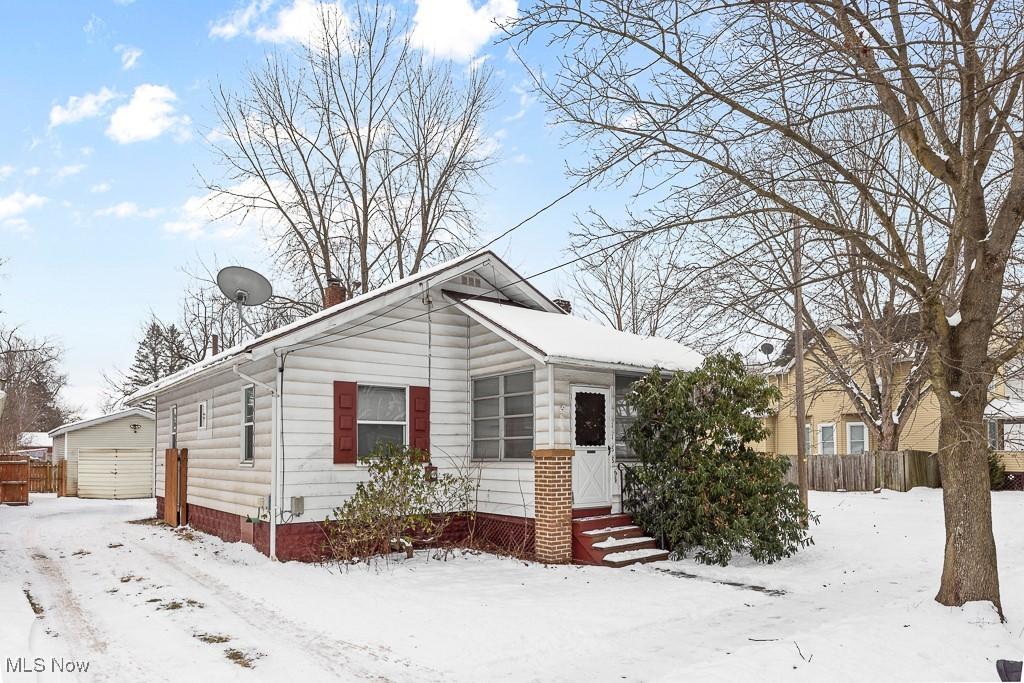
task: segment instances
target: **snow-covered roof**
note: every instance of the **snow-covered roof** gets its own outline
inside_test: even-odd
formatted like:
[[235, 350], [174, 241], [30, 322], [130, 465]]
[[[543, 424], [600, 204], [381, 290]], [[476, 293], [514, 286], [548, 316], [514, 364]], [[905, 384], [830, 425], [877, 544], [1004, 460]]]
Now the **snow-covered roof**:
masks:
[[22, 432], [19, 436], [19, 446], [23, 448], [43, 448], [52, 446], [52, 439], [47, 432]]
[[[382, 302], [384, 297], [401, 289], [458, 269], [471, 270], [489, 262], [494, 262], [514, 275], [514, 271], [499, 257], [489, 250], [470, 252], [464, 256], [423, 269], [414, 274], [352, 298], [346, 301], [270, 331], [254, 339], [232, 347], [139, 389], [125, 400], [127, 405], [137, 405], [162, 391], [217, 369], [225, 368], [239, 357], [293, 333], [297, 333], [322, 321], [345, 314], [372, 302]], [[557, 306], [526, 279], [515, 275], [512, 284], [519, 284], [531, 291], [537, 301], [543, 306], [551, 310], [559, 310]]]
[[998, 398], [994, 398], [988, 404], [985, 411], [985, 416], [994, 419], [1024, 419], [1024, 400], [1016, 399]]
[[136, 407], [105, 415], [94, 418], [86, 419], [66, 424], [51, 430], [48, 434], [51, 438], [72, 431], [104, 423], [124, 417], [133, 415], [154, 420], [154, 414], [150, 411]]
[[677, 342], [657, 337], [645, 337], [621, 331], [575, 316], [532, 309], [502, 302], [468, 299], [463, 299], [457, 305], [473, 319], [542, 362], [627, 367], [633, 369], [650, 369], [656, 367], [668, 370], [691, 370], [703, 363], [703, 355]]

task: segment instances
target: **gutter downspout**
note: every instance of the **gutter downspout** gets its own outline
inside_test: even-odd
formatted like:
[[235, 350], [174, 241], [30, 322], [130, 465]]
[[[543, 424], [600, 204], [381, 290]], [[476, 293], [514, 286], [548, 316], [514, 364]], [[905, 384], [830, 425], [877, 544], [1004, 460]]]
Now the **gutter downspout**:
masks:
[[278, 418], [280, 406], [281, 364], [281, 358], [278, 354], [276, 387], [256, 379], [240, 371], [238, 363], [232, 366], [232, 370], [236, 376], [242, 379], [267, 390], [272, 396], [272, 411], [271, 450], [272, 454], [269, 511], [270, 522], [269, 537], [269, 556], [272, 561], [277, 561], [276, 550], [276, 530], [279, 511], [279, 498], [276, 488], [278, 474], [279, 448], [280, 443]]
[[555, 446], [555, 399], [554, 366], [548, 361], [547, 366], [548, 400], [548, 447], [553, 450]]

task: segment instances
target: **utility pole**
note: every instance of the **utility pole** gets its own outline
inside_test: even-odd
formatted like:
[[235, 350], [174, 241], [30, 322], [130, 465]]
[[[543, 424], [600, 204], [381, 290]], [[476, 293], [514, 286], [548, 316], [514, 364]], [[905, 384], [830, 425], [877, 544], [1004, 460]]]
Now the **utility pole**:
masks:
[[794, 382], [797, 431], [796, 436], [799, 496], [804, 510], [806, 523], [808, 509], [808, 469], [807, 464], [808, 447], [806, 435], [806, 415], [804, 389], [804, 370], [803, 363], [804, 349], [802, 315], [803, 317], [801, 254], [802, 248], [800, 223], [794, 219], [793, 228], [793, 298], [794, 320], [793, 338], [794, 342], [794, 366], [795, 378]]

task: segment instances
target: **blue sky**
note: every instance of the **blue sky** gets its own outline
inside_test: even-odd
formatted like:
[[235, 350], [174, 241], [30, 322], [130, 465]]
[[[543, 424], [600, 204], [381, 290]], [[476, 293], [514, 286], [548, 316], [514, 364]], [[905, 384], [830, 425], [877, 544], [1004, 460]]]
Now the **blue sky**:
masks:
[[[218, 80], [237, 85], [246, 67], [270, 50], [287, 50], [313, 0], [257, 0], [241, 2], [158, 2], [154, 0], [106, 0], [99, 2], [4, 2], [0, 43], [0, 89], [5, 104], [0, 113], [0, 257], [8, 261], [0, 270], [0, 310], [4, 324], [19, 326], [27, 335], [52, 337], [64, 344], [70, 384], [65, 397], [91, 415], [97, 412], [103, 371], [130, 364], [140, 323], [151, 312], [172, 319], [185, 278], [179, 269], [199, 258], [265, 267], [258, 235], [244, 232], [229, 239], [197, 222], [188, 209], [203, 193], [197, 173], [212, 171], [212, 156], [202, 136], [212, 127], [210, 86]], [[526, 72], [494, 38], [489, 17], [516, 11], [516, 0], [397, 0], [396, 5], [415, 19], [423, 48], [462, 64], [485, 55], [495, 67], [500, 98], [485, 131], [498, 143], [497, 164], [488, 172], [489, 187], [481, 188], [478, 223], [485, 237], [508, 228], [573, 185], [564, 175], [566, 161], [582, 151], [562, 148], [561, 133], [546, 124], [543, 108], [526, 91]], [[616, 195], [586, 190], [566, 200], [495, 246], [515, 266], [529, 274], [565, 260], [566, 233], [575, 215], [596, 201], [613, 208]], [[539, 280], [550, 293], [564, 290], [564, 274]], [[525, 56], [532, 63], [543, 64], [550, 56], [536, 51]]]

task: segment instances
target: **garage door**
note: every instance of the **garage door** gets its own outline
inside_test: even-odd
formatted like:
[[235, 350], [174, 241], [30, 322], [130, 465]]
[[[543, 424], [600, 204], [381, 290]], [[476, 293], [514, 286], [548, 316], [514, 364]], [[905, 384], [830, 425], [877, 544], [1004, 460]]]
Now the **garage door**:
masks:
[[78, 496], [82, 498], [122, 499], [135, 498], [147, 498], [152, 496], [152, 482], [153, 470], [152, 451], [143, 449], [80, 449], [78, 461]]

